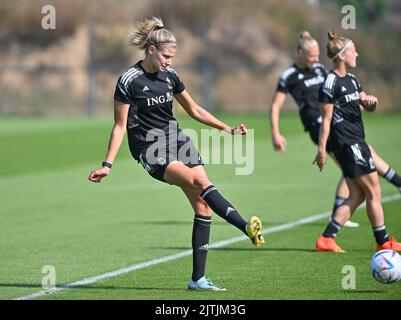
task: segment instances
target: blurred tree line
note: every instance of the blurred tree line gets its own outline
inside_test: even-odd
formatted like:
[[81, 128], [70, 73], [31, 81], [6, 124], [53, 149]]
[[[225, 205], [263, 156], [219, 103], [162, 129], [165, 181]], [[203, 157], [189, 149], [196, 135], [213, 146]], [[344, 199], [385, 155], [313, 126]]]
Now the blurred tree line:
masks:
[[[117, 0], [113, 1], [101, 0], [35, 0], [3, 0], [0, 4], [0, 113], [50, 113], [56, 110], [61, 113], [85, 112], [82, 106], [92, 99], [100, 114], [104, 110], [108, 111], [116, 77], [123, 69], [141, 58], [142, 53], [126, 45], [126, 34], [140, 17], [161, 16], [167, 27], [176, 34], [179, 42], [179, 51], [175, 60], [176, 66], [198, 100], [219, 110], [234, 112], [251, 111], [266, 112], [279, 75], [293, 61], [300, 31], [307, 30], [320, 41], [322, 62], [330, 66], [330, 61], [325, 57], [326, 33], [331, 29], [354, 40], [360, 53], [358, 75], [367, 89], [382, 97], [382, 105], [388, 109], [401, 109], [401, 66], [399, 59], [401, 52], [401, 32], [387, 23], [386, 16], [390, 9], [390, 0], [337, 0], [319, 0], [319, 6], [313, 6], [309, 0], [185, 0]], [[41, 28], [41, 7], [48, 4], [54, 5], [57, 13], [57, 30], [46, 31]], [[342, 30], [341, 25], [343, 5], [354, 5], [357, 16], [357, 30]], [[28, 84], [23, 92], [19, 90], [21, 83]], [[291, 99], [287, 99], [290, 108], [296, 109]]]

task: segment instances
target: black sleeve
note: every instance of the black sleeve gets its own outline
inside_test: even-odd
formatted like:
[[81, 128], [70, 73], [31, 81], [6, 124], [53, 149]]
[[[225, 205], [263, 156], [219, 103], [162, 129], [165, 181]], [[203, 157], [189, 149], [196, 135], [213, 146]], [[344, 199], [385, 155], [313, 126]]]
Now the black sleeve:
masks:
[[287, 94], [289, 91], [289, 77], [287, 69], [280, 77], [277, 86], [276, 91], [281, 92]]
[[319, 90], [319, 103], [328, 103], [332, 104], [333, 102], [332, 96], [331, 98], [323, 89], [323, 86], [321, 86], [321, 88]]
[[287, 94], [289, 90], [286, 82], [283, 82], [279, 80], [278, 84], [277, 85], [276, 91], [281, 92]]
[[321, 87], [319, 91], [319, 102], [322, 103], [328, 103], [333, 104], [334, 100], [335, 92], [337, 84], [337, 79], [335, 75], [336, 74], [330, 73], [326, 78], [326, 79], [324, 83]]
[[120, 76], [117, 82], [114, 95], [114, 99], [118, 101], [122, 102], [126, 104], [130, 104], [131, 102], [129, 91], [129, 87], [128, 89], [121, 81], [121, 78], [123, 77]]
[[177, 94], [182, 92], [185, 88], [185, 86], [182, 80], [178, 74], [173, 68], [169, 68], [168, 71], [168, 72], [171, 77], [173, 81], [173, 94]]

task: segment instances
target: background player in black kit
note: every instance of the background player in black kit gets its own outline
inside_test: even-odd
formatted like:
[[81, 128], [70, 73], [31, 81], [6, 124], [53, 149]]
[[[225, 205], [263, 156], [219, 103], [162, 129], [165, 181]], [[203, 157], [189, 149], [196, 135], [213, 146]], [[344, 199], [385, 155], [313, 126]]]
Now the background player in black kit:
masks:
[[[290, 93], [299, 107], [299, 114], [304, 128], [309, 134], [312, 141], [317, 145], [318, 143], [319, 132], [322, 119], [320, 114], [318, 97], [320, 89], [327, 75], [327, 70], [322, 64], [318, 63], [320, 54], [318, 42], [310, 36], [309, 32], [305, 31], [300, 34], [300, 38], [298, 44], [296, 60], [294, 64], [283, 72], [279, 80], [270, 111], [270, 121], [272, 133], [272, 140], [275, 150], [282, 152], [286, 151], [286, 138], [280, 133], [279, 124], [279, 119], [280, 111], [286, 98], [287, 93]], [[371, 145], [369, 145], [376, 168], [379, 174], [394, 185], [401, 191], [401, 177], [379, 156]], [[336, 208], [344, 202], [349, 195], [349, 191], [344, 178], [342, 176], [337, 187], [335, 201], [333, 208], [332, 214], [334, 214]], [[347, 220], [343, 226], [356, 227], [360, 224]], [[331, 151], [329, 145], [327, 151]]]
[[89, 181], [99, 182], [110, 173], [111, 167], [127, 130], [129, 146], [132, 155], [148, 172], [154, 178], [180, 187], [188, 198], [195, 212], [192, 237], [193, 259], [193, 273], [187, 288], [222, 291], [226, 289], [218, 287], [205, 277], [206, 260], [209, 240], [212, 210], [246, 234], [257, 247], [265, 243], [261, 232], [262, 224], [258, 217], [252, 216], [248, 223], [243, 219], [233, 205], [228, 202], [210, 182], [203, 167], [202, 160], [191, 141], [181, 130], [172, 112], [173, 96], [191, 117], [200, 122], [231, 134], [246, 134], [247, 128], [242, 124], [233, 128], [220, 121], [200, 106], [191, 98], [178, 74], [170, 66], [177, 49], [176, 39], [173, 33], [164, 28], [163, 23], [159, 18], [139, 20], [137, 30], [129, 35], [129, 44], [144, 50], [145, 58], [138, 62], [119, 77], [114, 96], [114, 126], [111, 133], [107, 153], [101, 168], [91, 171]]
[[333, 32], [329, 32], [327, 50], [328, 57], [333, 60], [333, 69], [328, 75], [319, 93], [320, 106], [322, 117], [322, 123], [319, 138], [318, 152], [314, 161], [322, 171], [326, 161], [326, 149], [328, 138], [335, 156], [340, 165], [350, 191], [349, 197], [342, 205], [337, 208], [331, 221], [316, 242], [316, 249], [320, 251], [344, 252], [336, 243], [335, 238], [345, 221], [349, 219], [360, 204], [366, 199], [366, 207], [368, 216], [377, 244], [376, 250], [389, 249], [401, 251], [401, 245], [393, 237], [389, 238], [384, 222], [384, 214], [381, 201], [381, 190], [376, 169], [368, 146], [365, 140], [364, 126], [361, 115], [361, 106], [368, 111], [374, 111], [378, 104], [378, 100], [375, 96], [367, 95], [363, 90], [355, 76], [347, 72], [347, 68], [356, 68], [357, 53], [354, 44], [351, 40], [338, 36]]

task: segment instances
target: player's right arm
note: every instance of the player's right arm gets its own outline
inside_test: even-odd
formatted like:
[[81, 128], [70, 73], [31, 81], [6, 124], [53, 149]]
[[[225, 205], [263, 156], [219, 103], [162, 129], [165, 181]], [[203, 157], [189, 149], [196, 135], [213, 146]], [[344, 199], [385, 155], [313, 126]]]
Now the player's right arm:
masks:
[[313, 163], [317, 165], [320, 169], [321, 172], [325, 164], [327, 156], [326, 152], [326, 148], [327, 142], [330, 132], [330, 127], [332, 119], [333, 111], [333, 104], [329, 103], [320, 103], [320, 112], [322, 116], [322, 123], [320, 127], [319, 138], [318, 152]]
[[279, 126], [279, 119], [280, 111], [283, 105], [286, 98], [286, 94], [280, 91], [276, 91], [275, 95], [274, 95], [269, 115], [270, 115], [270, 121], [272, 136], [272, 140], [273, 146], [276, 151], [285, 152], [287, 143], [285, 137], [280, 133]]
[[[126, 131], [126, 127], [128, 115], [129, 105], [119, 101], [115, 100], [114, 103], [114, 123], [109, 140], [107, 154], [106, 152], [105, 162], [112, 164], [120, 148], [124, 138]], [[102, 178], [106, 177], [110, 172], [110, 168], [104, 166], [99, 168], [92, 171], [89, 176], [88, 179], [93, 182], [100, 182]]]

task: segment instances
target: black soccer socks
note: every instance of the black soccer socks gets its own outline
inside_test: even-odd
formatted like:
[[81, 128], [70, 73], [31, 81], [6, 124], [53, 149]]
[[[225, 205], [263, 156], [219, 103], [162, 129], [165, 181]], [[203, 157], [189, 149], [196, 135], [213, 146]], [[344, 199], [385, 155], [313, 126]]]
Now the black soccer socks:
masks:
[[390, 182], [394, 185], [399, 188], [401, 187], [401, 177], [397, 174], [395, 170], [390, 167], [387, 172], [384, 176], [384, 178]]
[[210, 234], [211, 221], [211, 217], [207, 217], [195, 215], [193, 227], [192, 237], [193, 259], [193, 267], [192, 280], [197, 281], [205, 275], [206, 262], [208, 250], [208, 246]]
[[242, 231], [247, 235], [246, 231], [246, 227], [247, 223], [240, 215], [236, 209], [220, 194], [215, 186], [211, 185], [206, 188], [206, 189], [202, 191], [200, 195], [214, 212], [221, 217], [231, 224], [235, 226]]
[[372, 228], [377, 244], [381, 245], [386, 242], [389, 241], [389, 237], [387, 233], [385, 225], [383, 225], [383, 226], [375, 228]]
[[337, 234], [340, 230], [342, 226], [333, 219], [328, 223], [323, 233], [323, 234], [324, 237], [328, 237], [335, 238]]

